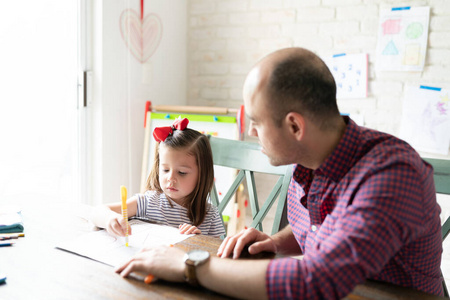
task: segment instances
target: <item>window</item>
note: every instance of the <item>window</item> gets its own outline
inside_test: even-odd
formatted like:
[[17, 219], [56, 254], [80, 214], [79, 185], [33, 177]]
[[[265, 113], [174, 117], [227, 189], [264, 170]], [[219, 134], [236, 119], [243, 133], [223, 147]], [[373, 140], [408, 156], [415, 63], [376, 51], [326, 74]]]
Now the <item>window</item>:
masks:
[[77, 32], [78, 4], [77, 0], [64, 1], [56, 0], [26, 0], [22, 1], [0, 1], [0, 142], [0, 204], [21, 204], [29, 202], [69, 201], [73, 202], [78, 200], [77, 175], [78, 163], [77, 146], [78, 136], [77, 95], [78, 41]]

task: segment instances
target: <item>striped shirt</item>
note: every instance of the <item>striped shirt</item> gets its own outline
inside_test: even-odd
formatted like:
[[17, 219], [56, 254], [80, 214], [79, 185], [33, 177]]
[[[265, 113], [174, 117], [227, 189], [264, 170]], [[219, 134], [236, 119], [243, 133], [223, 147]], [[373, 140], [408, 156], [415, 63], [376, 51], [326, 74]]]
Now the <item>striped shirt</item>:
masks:
[[[164, 193], [159, 193], [156, 191], [148, 191], [143, 194], [138, 194], [134, 195], [138, 198], [137, 205], [137, 210], [136, 217], [143, 217], [158, 223], [178, 228], [178, 226], [185, 223], [193, 225], [187, 214], [187, 208], [184, 207], [172, 201], [172, 207]], [[216, 206], [207, 203], [207, 212], [203, 223], [197, 228], [205, 235], [218, 237], [225, 234], [225, 230]]]
[[436, 201], [432, 167], [421, 159], [419, 155], [406, 143], [390, 135], [358, 126], [350, 118], [345, 118], [348, 126], [340, 142], [333, 152], [316, 171], [307, 169], [299, 165], [295, 167], [288, 194], [288, 219], [294, 235], [304, 255], [303, 260], [284, 258], [272, 260], [266, 274], [267, 293], [271, 299], [336, 299], [344, 297], [353, 290], [355, 286], [369, 279], [379, 280], [413, 288], [442, 296], [442, 281], [440, 270], [442, 247], [440, 220], [440, 208]]

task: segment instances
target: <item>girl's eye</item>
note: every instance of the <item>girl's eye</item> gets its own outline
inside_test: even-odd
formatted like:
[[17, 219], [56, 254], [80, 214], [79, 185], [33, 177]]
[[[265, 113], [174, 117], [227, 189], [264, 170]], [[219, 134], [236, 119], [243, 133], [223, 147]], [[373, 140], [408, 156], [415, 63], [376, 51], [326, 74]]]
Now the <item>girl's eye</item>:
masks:
[[181, 172], [180, 170], [179, 174], [182, 175], [186, 175], [188, 173], [184, 172]]
[[165, 173], [166, 173], [170, 170], [165, 169], [161, 170]]

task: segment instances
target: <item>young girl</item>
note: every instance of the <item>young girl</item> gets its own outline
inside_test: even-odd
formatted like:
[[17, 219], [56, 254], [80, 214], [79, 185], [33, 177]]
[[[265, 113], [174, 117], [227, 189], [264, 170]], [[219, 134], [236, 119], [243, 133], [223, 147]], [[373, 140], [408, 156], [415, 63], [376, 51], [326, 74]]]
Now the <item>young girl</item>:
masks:
[[[157, 142], [155, 156], [150, 174], [147, 180], [147, 191], [143, 194], [137, 194], [127, 200], [128, 216], [143, 217], [161, 224], [179, 228], [180, 233], [189, 234], [203, 234], [218, 237], [226, 233], [216, 207], [207, 202], [208, 197], [213, 185], [214, 175], [212, 153], [208, 138], [196, 130], [187, 128], [188, 118], [175, 120], [171, 127], [156, 127], [152, 134]], [[118, 236], [125, 236], [126, 230], [126, 225], [121, 214], [121, 202], [99, 207], [94, 214], [92, 220], [96, 226], [106, 229], [110, 234]]]

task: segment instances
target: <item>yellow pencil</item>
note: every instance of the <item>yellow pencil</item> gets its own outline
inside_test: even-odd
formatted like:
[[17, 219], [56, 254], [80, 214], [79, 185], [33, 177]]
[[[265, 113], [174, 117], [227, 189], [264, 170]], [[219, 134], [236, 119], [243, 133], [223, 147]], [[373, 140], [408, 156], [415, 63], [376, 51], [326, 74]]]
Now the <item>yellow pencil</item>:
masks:
[[126, 199], [127, 201], [127, 190], [125, 186], [121, 186], [120, 189], [121, 193], [122, 207], [122, 215], [126, 223], [126, 232], [125, 237], [126, 245], [128, 248], [128, 225], [127, 206]]

